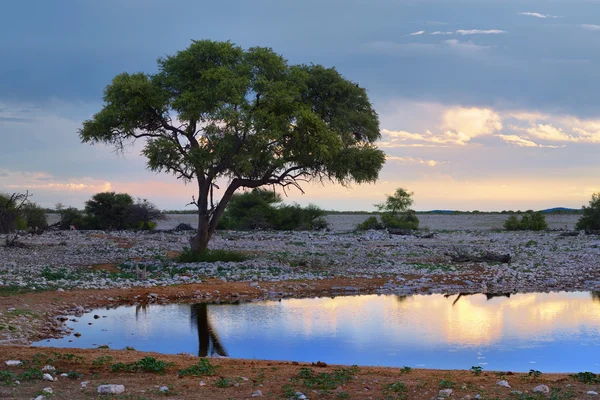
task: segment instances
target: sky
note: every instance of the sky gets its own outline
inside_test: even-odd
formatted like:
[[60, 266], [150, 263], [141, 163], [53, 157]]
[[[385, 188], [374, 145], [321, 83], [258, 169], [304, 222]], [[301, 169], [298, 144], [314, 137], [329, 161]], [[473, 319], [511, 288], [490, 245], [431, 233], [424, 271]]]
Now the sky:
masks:
[[5, 18], [0, 26], [0, 192], [30, 191], [38, 203], [49, 208], [58, 202], [79, 207], [96, 192], [110, 190], [148, 199], [163, 209], [183, 209], [197, 190], [169, 175], [148, 172], [138, 144], [117, 155], [109, 146], [81, 144], [77, 134], [80, 124], [102, 108], [102, 91], [115, 75], [124, 72], [157, 72], [156, 59], [184, 49], [195, 39], [229, 40], [245, 48], [256, 46], [271, 47], [293, 64], [312, 63], [336, 67], [344, 76], [365, 88], [380, 118], [382, 138], [376, 145], [387, 153], [387, 161], [376, 184], [343, 187], [332, 184], [304, 184], [304, 193], [291, 190], [285, 200], [340, 210], [369, 210], [400, 186], [414, 193], [415, 209], [501, 210], [538, 209], [559, 206], [579, 208], [590, 200], [592, 193], [600, 192], [600, 0], [303, 0], [225, 0], [219, 1], [185, 0], [162, 1], [148, 0], [6, 0], [2, 2]]

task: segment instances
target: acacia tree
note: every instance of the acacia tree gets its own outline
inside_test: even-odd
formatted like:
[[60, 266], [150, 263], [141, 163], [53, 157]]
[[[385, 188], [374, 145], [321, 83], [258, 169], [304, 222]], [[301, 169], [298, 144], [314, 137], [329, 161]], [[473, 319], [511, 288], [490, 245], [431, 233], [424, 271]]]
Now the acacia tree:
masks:
[[[143, 138], [146, 144], [142, 152], [148, 159], [147, 167], [153, 171], [166, 171], [187, 182], [194, 181], [198, 184], [198, 197], [193, 199], [199, 214], [198, 231], [192, 242], [192, 250], [196, 253], [205, 249], [231, 196], [240, 188], [256, 188], [265, 185], [293, 186], [301, 190], [300, 183], [312, 180], [337, 182], [342, 184], [374, 182], [385, 160], [384, 153], [372, 144], [380, 137], [378, 117], [363, 88], [344, 78], [334, 69], [316, 65], [290, 65], [279, 55], [268, 48], [255, 47], [245, 50], [231, 43], [203, 40], [192, 42], [189, 48], [158, 60], [158, 73], [118, 74], [104, 90], [104, 108], [85, 122], [79, 132], [81, 141], [90, 143], [103, 142], [121, 149], [128, 142]], [[218, 180], [227, 180], [227, 186], [218, 202], [213, 195]]]

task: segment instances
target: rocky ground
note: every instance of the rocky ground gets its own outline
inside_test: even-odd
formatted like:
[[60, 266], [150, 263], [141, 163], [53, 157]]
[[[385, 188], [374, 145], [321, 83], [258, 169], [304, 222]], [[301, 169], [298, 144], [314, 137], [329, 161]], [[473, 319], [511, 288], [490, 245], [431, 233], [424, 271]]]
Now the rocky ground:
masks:
[[[235, 263], [178, 263], [173, 258], [187, 243], [190, 234], [186, 232], [133, 233], [129, 232], [52, 232], [22, 238], [23, 248], [0, 248], [0, 345], [0, 353], [5, 358], [29, 359], [41, 349], [18, 347], [37, 339], [65, 334], [64, 321], [91, 308], [108, 305], [184, 301], [223, 301], [286, 297], [309, 297], [335, 294], [392, 293], [403, 295], [418, 293], [500, 293], [571, 290], [600, 291], [600, 236], [565, 236], [563, 231], [533, 232], [506, 232], [495, 230], [488, 220], [476, 222], [477, 216], [464, 216], [444, 216], [438, 226], [444, 226], [451, 217], [461, 229], [431, 229], [434, 238], [390, 235], [380, 231], [356, 233], [339, 228], [355, 223], [339, 223], [333, 232], [221, 232], [214, 237], [210, 247], [239, 251], [251, 257], [247, 261]], [[438, 398], [442, 389], [453, 389], [452, 398], [478, 395], [482, 398], [527, 398], [497, 384], [498, 377], [490, 372], [477, 377], [467, 372], [418, 371], [401, 375], [399, 369], [364, 369], [349, 381], [339, 382], [329, 395], [301, 382], [301, 366], [276, 363], [217, 360], [223, 363], [222, 375], [240, 385], [215, 391], [218, 377], [207, 378], [202, 398], [248, 398], [259, 389], [265, 397], [289, 398], [284, 386], [290, 384], [309, 398], [344, 398], [346, 392], [353, 398]], [[106, 368], [89, 368], [89, 362], [99, 356], [98, 351], [88, 350], [79, 373], [94, 384], [126, 382], [127, 390], [120, 398], [197, 398], [200, 380], [176, 379], [177, 371], [174, 367], [159, 377], [145, 373], [110, 373]], [[595, 384], [585, 385], [565, 375], [535, 381], [522, 374], [509, 379], [513, 390], [532, 391], [538, 383], [563, 390], [550, 398], [588, 398], [587, 392], [596, 390]], [[0, 397], [31, 398], [49, 382], [36, 379], [14, 383], [31, 365], [26, 363], [20, 367], [0, 366], [0, 386], [4, 375], [6, 386]], [[96, 387], [80, 388], [79, 380], [61, 379], [49, 386], [65, 393], [56, 398], [91, 398]], [[455, 262], [452, 257], [458, 254], [478, 255], [487, 252], [511, 255], [511, 262]], [[555, 229], [563, 224], [569, 229], [577, 218], [558, 215], [558, 221], [549, 221]], [[400, 381], [407, 387], [395, 393], [387, 386]], [[141, 354], [115, 353], [114, 357], [141, 358]], [[266, 377], [262, 387], [255, 382], [259, 369]], [[439, 382], [449, 376], [456, 385], [446, 388]], [[59, 350], [59, 354], [79, 354], [79, 350]], [[163, 356], [179, 365], [186, 360]], [[236, 380], [252, 373], [251, 381]], [[316, 369], [332, 373], [336, 368]], [[167, 385], [168, 391], [159, 391], [161, 385]]]

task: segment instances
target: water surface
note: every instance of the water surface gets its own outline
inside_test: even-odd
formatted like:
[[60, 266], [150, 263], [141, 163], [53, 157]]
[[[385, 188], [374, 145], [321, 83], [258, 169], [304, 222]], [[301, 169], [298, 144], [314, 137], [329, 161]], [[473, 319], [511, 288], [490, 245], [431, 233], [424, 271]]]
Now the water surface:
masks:
[[[35, 343], [43, 346], [91, 348], [105, 343], [116, 350], [130, 345], [138, 350], [177, 354], [181, 352], [192, 353], [202, 356], [217, 355], [241, 358], [302, 361], [311, 362], [319, 360], [329, 363], [452, 369], [468, 369], [476, 364], [490, 370], [561, 372], [597, 371], [600, 363], [600, 303], [598, 296], [586, 292], [566, 293], [562, 292], [507, 295], [418, 295], [406, 297], [373, 295], [346, 297], [268, 301], [235, 305], [177, 304], [97, 310], [69, 323], [82, 337], [71, 336]], [[94, 320], [94, 313], [105, 317]]]

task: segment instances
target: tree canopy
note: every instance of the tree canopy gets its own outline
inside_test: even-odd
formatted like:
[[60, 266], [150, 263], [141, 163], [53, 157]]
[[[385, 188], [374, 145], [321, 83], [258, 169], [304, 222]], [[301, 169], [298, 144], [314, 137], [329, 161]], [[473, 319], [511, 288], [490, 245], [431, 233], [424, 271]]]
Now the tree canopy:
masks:
[[[81, 141], [91, 143], [101, 142], [111, 144], [121, 150], [126, 143], [139, 139], [146, 139], [142, 153], [148, 158], [147, 167], [153, 171], [166, 171], [187, 182], [194, 181], [198, 184], [198, 197], [194, 200], [199, 212], [198, 234], [192, 244], [197, 251], [205, 248], [231, 196], [238, 188], [255, 188], [265, 185], [293, 186], [301, 190], [301, 182], [312, 180], [337, 182], [341, 184], [375, 182], [386, 157], [373, 143], [380, 137], [378, 117], [372, 106], [364, 89], [343, 77], [334, 69], [316, 65], [289, 65], [285, 59], [269, 48], [255, 47], [245, 50], [229, 42], [195, 41], [186, 49], [158, 60], [158, 72], [154, 74], [138, 73], [124, 73], [117, 75], [104, 91], [104, 108], [85, 122], [79, 132]], [[219, 202], [214, 201], [213, 191], [218, 180], [224, 178], [228, 183]]]

